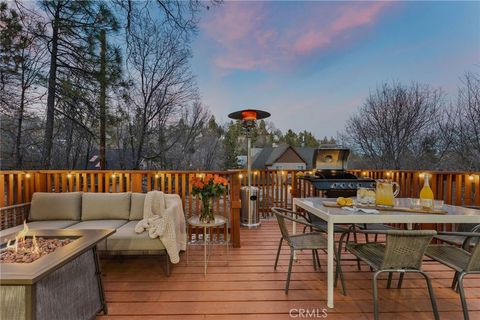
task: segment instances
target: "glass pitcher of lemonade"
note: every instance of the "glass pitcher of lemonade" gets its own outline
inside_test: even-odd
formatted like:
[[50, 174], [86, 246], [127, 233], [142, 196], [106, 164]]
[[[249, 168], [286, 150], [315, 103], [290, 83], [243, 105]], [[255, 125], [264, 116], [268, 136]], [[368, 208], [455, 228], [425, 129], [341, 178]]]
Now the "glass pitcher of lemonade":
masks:
[[390, 180], [376, 180], [376, 205], [381, 206], [390, 207], [394, 207], [394, 198], [400, 193], [400, 188], [399, 184]]

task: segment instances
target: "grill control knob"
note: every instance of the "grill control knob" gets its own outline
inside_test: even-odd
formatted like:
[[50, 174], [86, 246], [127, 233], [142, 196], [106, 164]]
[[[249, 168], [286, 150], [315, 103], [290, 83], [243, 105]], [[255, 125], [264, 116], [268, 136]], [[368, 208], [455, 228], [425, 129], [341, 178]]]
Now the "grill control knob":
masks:
[[346, 186], [345, 183], [341, 183], [340, 186], [340, 188], [345, 189]]
[[331, 186], [332, 189], [334, 189], [338, 187], [337, 184], [338, 183], [332, 183]]

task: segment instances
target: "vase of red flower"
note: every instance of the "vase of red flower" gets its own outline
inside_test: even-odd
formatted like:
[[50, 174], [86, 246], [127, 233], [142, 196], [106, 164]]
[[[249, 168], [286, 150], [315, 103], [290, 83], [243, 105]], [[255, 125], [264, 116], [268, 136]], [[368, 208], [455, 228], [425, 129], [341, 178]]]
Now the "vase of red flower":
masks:
[[198, 196], [202, 203], [202, 206], [200, 215], [199, 220], [204, 223], [210, 223], [215, 220], [212, 205], [213, 199], [218, 196], [222, 195], [225, 191], [228, 184], [228, 180], [218, 175], [206, 174], [208, 175], [200, 175], [194, 178], [192, 182], [193, 186], [192, 189], [192, 193], [194, 196]]

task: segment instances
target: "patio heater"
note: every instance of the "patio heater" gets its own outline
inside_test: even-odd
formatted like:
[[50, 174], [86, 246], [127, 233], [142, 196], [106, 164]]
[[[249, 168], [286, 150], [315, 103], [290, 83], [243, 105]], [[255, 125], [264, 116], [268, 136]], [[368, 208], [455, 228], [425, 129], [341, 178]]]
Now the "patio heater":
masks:
[[254, 109], [245, 109], [243, 110], [237, 111], [229, 114], [228, 117], [232, 119], [242, 121], [242, 125], [245, 131], [247, 139], [247, 190], [248, 208], [247, 206], [248, 214], [248, 219], [246, 222], [242, 222], [242, 226], [250, 228], [255, 228], [260, 225], [260, 221], [253, 221], [253, 204], [256, 203], [256, 196], [252, 196], [252, 171], [251, 173], [252, 166], [251, 143], [252, 130], [256, 127], [256, 121], [267, 118], [271, 115], [268, 112]]

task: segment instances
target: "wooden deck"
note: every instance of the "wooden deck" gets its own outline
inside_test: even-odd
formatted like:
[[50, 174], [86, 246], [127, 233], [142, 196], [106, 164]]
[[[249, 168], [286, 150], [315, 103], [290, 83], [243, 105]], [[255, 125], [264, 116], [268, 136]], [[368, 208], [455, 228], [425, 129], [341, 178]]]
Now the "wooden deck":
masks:
[[[306, 309], [317, 314], [302, 318], [325, 318], [322, 309], [326, 309], [326, 253], [320, 256], [323, 267], [321, 271], [314, 272], [310, 252], [300, 253], [298, 261], [294, 264], [290, 289], [287, 296], [283, 290], [285, 283], [289, 254], [288, 247], [284, 246], [277, 271], [272, 270], [280, 234], [276, 221], [265, 221], [259, 230], [241, 230], [242, 248], [230, 250], [230, 262], [228, 266], [215, 265], [209, 266], [207, 276], [203, 276], [203, 266], [186, 266], [185, 255], [178, 265], [173, 266], [171, 278], [165, 277], [159, 257], [114, 259], [102, 259], [103, 278], [110, 315], [97, 317], [102, 320], [113, 319], [281, 319], [300, 319], [295, 310], [291, 318], [289, 314], [290, 310]], [[380, 281], [380, 305], [381, 319], [434, 319], [425, 282], [415, 275], [406, 275], [403, 289], [385, 289], [386, 281]], [[364, 264], [359, 272], [353, 261], [344, 261], [342, 265], [346, 277], [348, 296], [343, 296], [337, 288], [335, 295], [335, 308], [327, 311], [327, 319], [373, 319], [373, 311], [371, 283], [372, 273]], [[432, 278], [441, 319], [462, 319], [461, 306], [458, 294], [450, 289], [453, 272], [437, 263], [426, 260], [424, 268]], [[465, 279], [465, 283], [471, 319], [480, 319], [480, 276], [470, 276]], [[200, 251], [192, 253], [199, 258]]]

